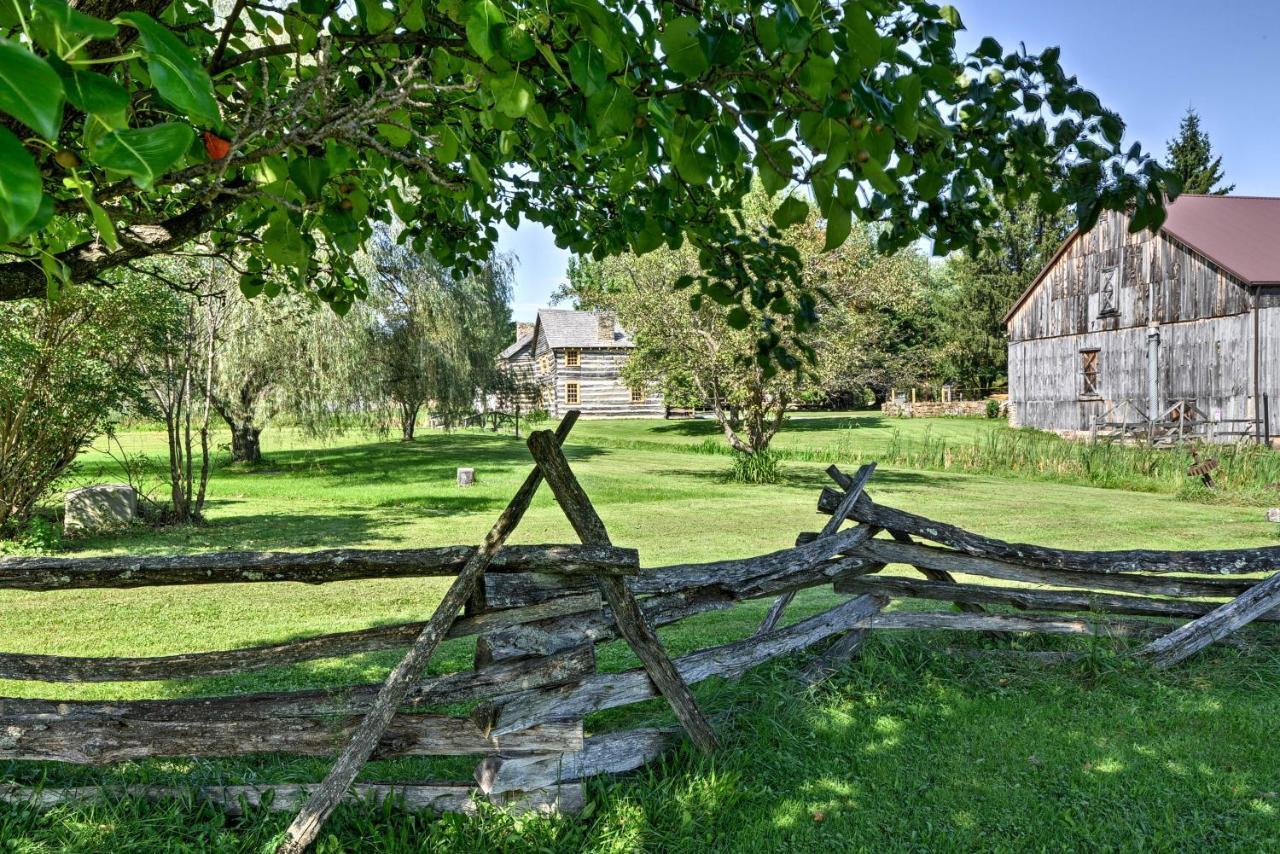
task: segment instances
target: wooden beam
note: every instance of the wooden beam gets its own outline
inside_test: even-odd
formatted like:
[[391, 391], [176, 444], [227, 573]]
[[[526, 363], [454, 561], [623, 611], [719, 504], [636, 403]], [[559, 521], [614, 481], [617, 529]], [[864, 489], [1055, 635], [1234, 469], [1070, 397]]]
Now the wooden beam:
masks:
[[[299, 808], [316, 790], [317, 784], [287, 785], [239, 785], [192, 787], [175, 787], [140, 785], [73, 787], [69, 788], [25, 787], [12, 784], [0, 784], [0, 802], [39, 809], [130, 799], [156, 801], [193, 799], [216, 806], [232, 817], [244, 816], [245, 806], [277, 812], [290, 812]], [[407, 811], [454, 812], [475, 816], [479, 813], [477, 803], [486, 800], [480, 790], [469, 784], [435, 785], [362, 783], [353, 785], [342, 802], [378, 805], [389, 799]], [[509, 795], [495, 795], [486, 799], [508, 814], [572, 814], [580, 811], [585, 803], [582, 785], [568, 784], [532, 792], [514, 792]]]
[[1131, 573], [1107, 573], [1049, 569], [1027, 566], [969, 555], [946, 548], [874, 539], [859, 546], [855, 554], [888, 564], [903, 564], [918, 568], [928, 568], [954, 573], [1084, 590], [1109, 590], [1146, 595], [1161, 595], [1185, 598], [1212, 598], [1235, 597], [1251, 588], [1257, 581], [1235, 578], [1207, 578]]
[[[419, 621], [323, 635], [285, 642], [238, 649], [148, 657], [83, 657], [14, 653], [0, 653], [0, 678], [60, 682], [147, 681], [233, 675], [317, 659], [408, 647], [426, 626], [425, 622]], [[516, 609], [493, 611], [458, 618], [446, 635], [447, 640], [503, 629], [510, 626], [599, 610], [600, 594], [595, 589], [589, 593]]]
[[[114, 556], [83, 558], [0, 558], [0, 589], [41, 591], [95, 588], [112, 588], [227, 583], [293, 582], [319, 584], [370, 578], [454, 576], [460, 573], [476, 550], [467, 546], [445, 546], [421, 549], [391, 550], [338, 549], [306, 553], [272, 552], [225, 552], [190, 555], [148, 556]], [[500, 573], [540, 572], [561, 575], [633, 574], [639, 570], [636, 550], [595, 545], [525, 545], [511, 547], [492, 557], [491, 570]]]
[[[840, 504], [819, 533], [819, 537], [827, 537], [837, 532], [852, 509], [867, 482], [876, 469], [874, 461], [861, 466], [849, 482]], [[773, 602], [767, 614], [755, 631], [757, 635], [767, 634], [776, 628], [788, 606], [795, 596], [795, 591], [791, 590], [784, 593]], [[858, 526], [867, 530], [867, 539], [875, 534], [874, 526]], [[802, 544], [797, 540], [797, 546]]]
[[[963, 529], [900, 510], [876, 504], [863, 496], [848, 517], [858, 522], [877, 525], [886, 530], [903, 532], [951, 547], [968, 554], [1042, 568], [1111, 573], [1141, 572], [1154, 573], [1184, 573], [1216, 575], [1248, 574], [1273, 571], [1280, 563], [1280, 547], [1226, 550], [1186, 551], [1132, 550], [1108, 551], [1078, 551], [1007, 542], [969, 532]], [[819, 512], [832, 513], [838, 508], [843, 495], [831, 489], [824, 489], [819, 500]]]
[[[858, 596], [828, 610], [776, 630], [772, 633], [694, 652], [673, 662], [686, 683], [693, 684], [714, 676], [732, 678], [772, 659], [807, 648], [825, 639], [853, 628], [869, 626], [872, 618], [887, 601], [874, 596]], [[659, 695], [643, 668], [617, 673], [598, 673], [563, 689], [539, 689], [510, 697], [494, 709], [482, 710], [486, 720], [496, 720], [491, 730], [499, 734], [528, 728], [531, 722], [578, 717], [592, 712], [633, 704]]]
[[1238, 629], [1280, 605], [1280, 573], [1276, 573], [1247, 592], [1198, 619], [1184, 625], [1148, 645], [1141, 653], [1149, 656], [1157, 667], [1166, 668], [1178, 663], [1214, 642], [1226, 637]]
[[871, 593], [900, 598], [914, 598], [949, 602], [1001, 604], [1027, 610], [1081, 611], [1127, 615], [1178, 618], [1198, 617], [1215, 609], [1215, 603], [1152, 598], [1078, 591], [1051, 590], [940, 582], [895, 576], [875, 575], [842, 579], [836, 582], [836, 591], [847, 593]]
[[[380, 686], [372, 684], [321, 690], [243, 694], [200, 698], [153, 700], [59, 700], [0, 697], [0, 728], [9, 717], [45, 715], [54, 718], [143, 720], [199, 724], [210, 721], [269, 720], [279, 717], [341, 718], [364, 713], [376, 697]], [[574, 682], [595, 672], [594, 646], [586, 644], [548, 656], [498, 662], [471, 670], [422, 679], [407, 695], [401, 709], [409, 710], [488, 699], [538, 687], [549, 687]]]
[[476, 779], [485, 794], [498, 795], [518, 791], [534, 791], [565, 782], [579, 780], [604, 773], [615, 774], [633, 770], [655, 759], [672, 746], [678, 730], [669, 728], [652, 728], [612, 732], [587, 738], [580, 751], [561, 755], [521, 756], [498, 755], [487, 757], [476, 770]]
[[[400, 705], [420, 678], [423, 670], [463, 606], [469, 599], [488, 565], [521, 520], [542, 480], [540, 467], [534, 468], [458, 575], [413, 645], [385, 681], [377, 697], [323, 782], [312, 793], [287, 830], [285, 838], [276, 849], [279, 854], [299, 854], [313, 842], [324, 822], [344, 797], [361, 769], [375, 750]], [[548, 434], [548, 440], [558, 448], [577, 420], [578, 412], [574, 410], [569, 412], [554, 434]]]
[[[925, 566], [916, 566], [915, 568], [929, 580], [943, 582], [954, 582], [954, 578], [947, 571]], [[826, 469], [827, 474], [843, 488], [847, 490], [852, 483], [852, 479], [845, 475], [833, 464]], [[954, 603], [959, 610], [974, 613], [980, 613], [984, 610], [980, 605], [964, 602]], [[906, 544], [912, 544], [913, 540], [909, 534], [899, 531], [890, 531], [891, 536], [897, 543]], [[837, 510], [833, 516], [844, 516], [847, 511]], [[864, 489], [863, 493], [870, 500]]]
[[[336, 746], [352, 736], [361, 718], [279, 717], [232, 720], [164, 721], [125, 718], [35, 715], [5, 717], [0, 759], [50, 761], [96, 765], [156, 757], [227, 757], [271, 753], [313, 756], [333, 756]], [[369, 755], [374, 758], [558, 751], [570, 752], [582, 749], [582, 722], [550, 721], [522, 732], [499, 735], [484, 732], [471, 719], [430, 714], [396, 714]]]
[[[697, 747], [706, 752], [714, 750], [719, 744], [714, 732], [698, 707], [695, 699], [646, 620], [632, 593], [621, 578], [600, 576], [599, 583], [619, 632], [640, 659], [650, 679], [665, 698]], [[611, 543], [605, 527], [575, 476], [553, 436], [548, 431], [536, 431], [529, 437], [528, 446], [564, 513], [584, 543], [606, 545]]]

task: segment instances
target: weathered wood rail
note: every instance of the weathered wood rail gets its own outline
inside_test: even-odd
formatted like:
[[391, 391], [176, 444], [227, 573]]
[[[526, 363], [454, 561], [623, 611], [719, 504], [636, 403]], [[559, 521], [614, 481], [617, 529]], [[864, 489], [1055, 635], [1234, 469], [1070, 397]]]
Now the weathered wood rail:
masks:
[[[95, 701], [0, 698], [0, 759], [99, 764], [166, 756], [238, 756], [265, 753], [341, 756], [326, 782], [306, 785], [201, 787], [187, 793], [238, 814], [245, 804], [300, 811], [282, 851], [302, 850], [340, 801], [397, 798], [406, 808], [469, 811], [483, 798], [508, 810], [573, 811], [582, 806], [581, 780], [594, 774], [626, 772], [654, 759], [684, 731], [703, 749], [714, 749], [717, 739], [689, 687], [711, 677], [736, 677], [754, 666], [831, 641], [824, 653], [799, 672], [802, 679], [821, 678], [857, 651], [872, 630], [942, 630], [1138, 638], [1155, 666], [1170, 666], [1253, 621], [1280, 621], [1280, 574], [1260, 579], [1280, 562], [1280, 550], [1082, 552], [1003, 542], [876, 503], [864, 490], [874, 463], [849, 476], [831, 467], [837, 489], [823, 490], [817, 508], [831, 517], [818, 533], [801, 533], [794, 547], [751, 558], [641, 569], [636, 551], [611, 545], [603, 524], [558, 448], [573, 418], [556, 433], [535, 433], [528, 441], [537, 466], [480, 548], [216, 554], [166, 557], [0, 559], [0, 588], [31, 591], [212, 583], [338, 583], [376, 577], [456, 576], [449, 595], [431, 618], [252, 647], [147, 657], [76, 657], [9, 651], [0, 653], [0, 677], [54, 683], [181, 679], [248, 673], [269, 667], [380, 650], [411, 649], [386, 684], [171, 700]], [[764, 597], [776, 599], [768, 620], [750, 637], [670, 659], [654, 629]], [[479, 754], [474, 780], [451, 783], [352, 783], [369, 757]], [[504, 545], [544, 477], [584, 543], [568, 545]], [[167, 787], [31, 789], [0, 783], [0, 803], [74, 804], [102, 794], [154, 799], [184, 794]], [[592, 733], [591, 714], [662, 697], [681, 725]], [[422, 668], [440, 641], [475, 636], [475, 665], [465, 670], [427, 677]], [[850, 597], [819, 613], [782, 625], [783, 611], [796, 591], [818, 587]], [[622, 672], [599, 672], [594, 647], [617, 638], [630, 644], [643, 666]], [[889, 608], [894, 600], [947, 604], [944, 609]], [[442, 714], [442, 706], [467, 706], [466, 714]]]

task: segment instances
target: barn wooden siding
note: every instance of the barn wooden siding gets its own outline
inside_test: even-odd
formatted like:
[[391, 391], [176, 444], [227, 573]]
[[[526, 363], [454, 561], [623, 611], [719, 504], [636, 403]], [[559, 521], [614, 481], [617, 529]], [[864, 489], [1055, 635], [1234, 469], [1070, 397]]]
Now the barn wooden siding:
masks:
[[[1144, 413], [1147, 407], [1147, 323], [1154, 318], [1160, 332], [1159, 397], [1163, 408], [1180, 399], [1191, 400], [1205, 413], [1225, 419], [1254, 417], [1253, 359], [1254, 336], [1253, 293], [1230, 274], [1167, 234], [1128, 233], [1126, 215], [1112, 213], [1103, 217], [1091, 232], [1075, 237], [1053, 263], [1038, 286], [1008, 318], [1010, 395], [1017, 424], [1045, 429], [1086, 430], [1110, 406], [1132, 400]], [[1259, 315], [1264, 364], [1280, 364], [1280, 308], [1263, 308]], [[1099, 350], [1098, 396], [1089, 399], [1082, 395], [1081, 350]], [[1112, 268], [1120, 269], [1114, 315], [1101, 312], [1103, 275]], [[1263, 393], [1280, 401], [1265, 369], [1261, 376]], [[1131, 411], [1116, 420], [1136, 420], [1139, 416]]]

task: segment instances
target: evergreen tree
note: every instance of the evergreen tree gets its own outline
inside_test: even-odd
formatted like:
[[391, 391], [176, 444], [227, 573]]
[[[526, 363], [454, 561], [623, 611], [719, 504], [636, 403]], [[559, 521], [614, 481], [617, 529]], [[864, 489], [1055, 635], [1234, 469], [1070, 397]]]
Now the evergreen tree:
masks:
[[1193, 194], [1225, 195], [1234, 190], [1235, 185], [1219, 186], [1225, 179], [1220, 156], [1214, 157], [1208, 134], [1201, 129], [1199, 114], [1190, 106], [1180, 123], [1178, 136], [1167, 143], [1167, 167], [1182, 179], [1182, 192]]

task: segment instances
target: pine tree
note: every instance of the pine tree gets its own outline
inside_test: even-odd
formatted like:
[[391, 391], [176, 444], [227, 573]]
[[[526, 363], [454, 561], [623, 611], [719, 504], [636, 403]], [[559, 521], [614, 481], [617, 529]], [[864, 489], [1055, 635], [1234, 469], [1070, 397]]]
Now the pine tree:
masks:
[[1167, 166], [1182, 179], [1184, 193], [1198, 194], [1225, 195], [1234, 190], [1235, 185], [1223, 187], [1219, 186], [1225, 179], [1221, 164], [1221, 157], [1214, 157], [1208, 134], [1201, 129], [1199, 115], [1193, 108], [1189, 108], [1180, 122], [1179, 135], [1167, 143]]

